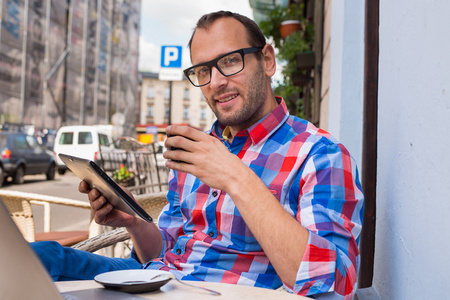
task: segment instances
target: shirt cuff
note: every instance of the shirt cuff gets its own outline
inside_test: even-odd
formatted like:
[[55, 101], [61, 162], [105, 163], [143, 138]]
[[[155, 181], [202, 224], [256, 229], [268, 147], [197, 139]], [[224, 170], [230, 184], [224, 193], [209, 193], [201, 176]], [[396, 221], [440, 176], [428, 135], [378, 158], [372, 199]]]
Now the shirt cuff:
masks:
[[309, 233], [308, 244], [298, 271], [295, 285], [293, 289], [293, 293], [304, 295], [311, 295], [333, 291], [335, 282], [335, 278], [336, 262], [337, 258], [336, 247], [333, 243], [311, 231]]

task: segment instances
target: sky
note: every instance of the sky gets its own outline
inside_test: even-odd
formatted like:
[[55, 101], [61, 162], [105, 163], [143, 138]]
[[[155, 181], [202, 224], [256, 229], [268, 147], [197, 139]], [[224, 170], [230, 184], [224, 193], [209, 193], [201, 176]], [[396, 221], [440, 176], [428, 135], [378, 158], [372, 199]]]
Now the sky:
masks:
[[197, 21], [201, 16], [207, 13], [219, 10], [227, 10], [239, 13], [253, 19], [253, 13], [248, 0], [142, 0], [141, 5], [141, 26], [139, 52], [139, 71], [159, 72], [160, 66], [161, 50], [161, 46], [167, 45], [172, 46], [182, 46], [183, 57], [182, 64], [183, 69], [190, 66], [189, 51], [187, 45]]

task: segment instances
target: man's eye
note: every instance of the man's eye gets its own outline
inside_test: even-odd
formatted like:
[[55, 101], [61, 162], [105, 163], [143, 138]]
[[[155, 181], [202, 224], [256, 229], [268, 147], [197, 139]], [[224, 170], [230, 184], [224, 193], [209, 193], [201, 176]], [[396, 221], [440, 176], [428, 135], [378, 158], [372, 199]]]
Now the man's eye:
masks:
[[202, 66], [195, 69], [195, 75], [199, 78], [205, 77], [209, 76], [209, 68], [205, 66]]
[[226, 62], [228, 64], [233, 64], [237, 62], [237, 58], [235, 57], [229, 57]]
[[223, 58], [219, 63], [220, 66], [225, 67], [233, 66], [241, 62], [240, 55], [238, 54], [233, 54], [235, 55], [230, 55], [226, 57]]

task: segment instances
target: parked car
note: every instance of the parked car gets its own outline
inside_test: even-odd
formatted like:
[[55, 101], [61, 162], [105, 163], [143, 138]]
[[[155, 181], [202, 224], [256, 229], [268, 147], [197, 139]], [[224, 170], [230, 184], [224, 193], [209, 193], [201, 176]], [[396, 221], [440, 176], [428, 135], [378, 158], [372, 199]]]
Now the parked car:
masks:
[[0, 132], [0, 185], [1, 187], [7, 178], [12, 177], [13, 184], [23, 184], [25, 175], [44, 174], [46, 175], [47, 180], [53, 180], [55, 176], [56, 165], [53, 153], [39, 144], [35, 137], [24, 133], [6, 132]]
[[57, 170], [60, 175], [64, 174], [68, 167], [61, 161], [58, 155], [62, 153], [87, 159], [97, 162], [101, 161], [100, 152], [100, 146], [103, 151], [110, 151], [115, 149], [112, 138], [111, 133], [102, 126], [97, 126], [79, 125], [77, 126], [64, 126], [59, 129], [56, 135], [53, 149], [56, 159]]

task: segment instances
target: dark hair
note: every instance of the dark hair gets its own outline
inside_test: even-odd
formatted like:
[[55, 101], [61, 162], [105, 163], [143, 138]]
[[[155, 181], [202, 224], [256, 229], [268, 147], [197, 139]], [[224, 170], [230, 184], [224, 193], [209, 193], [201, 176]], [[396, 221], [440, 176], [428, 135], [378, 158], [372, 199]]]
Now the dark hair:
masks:
[[[217, 20], [223, 18], [229, 17], [233, 18], [241, 23], [245, 27], [247, 34], [248, 41], [251, 47], [264, 47], [266, 43], [265, 37], [260, 29], [256, 23], [252, 20], [247, 17], [240, 14], [227, 11], [219, 11], [203, 15], [198, 21], [190, 39], [188, 45], [190, 50], [191, 48], [193, 39], [197, 29], [201, 28], [206, 29], [211, 25]], [[258, 52], [257, 55], [258, 59], [262, 56], [262, 52]]]

